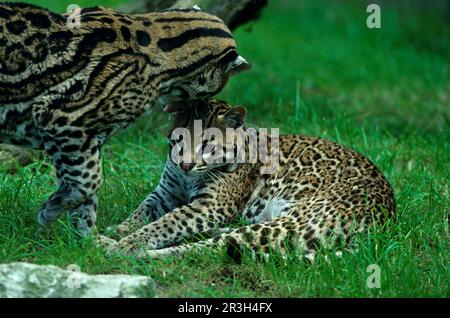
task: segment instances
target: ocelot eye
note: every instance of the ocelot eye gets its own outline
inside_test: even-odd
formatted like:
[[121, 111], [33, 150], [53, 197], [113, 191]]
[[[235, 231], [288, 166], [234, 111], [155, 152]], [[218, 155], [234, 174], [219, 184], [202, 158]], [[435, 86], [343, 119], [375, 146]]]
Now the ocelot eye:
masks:
[[183, 140], [183, 136], [181, 135], [177, 136], [179, 137], [175, 139], [173, 138], [171, 138], [171, 133], [168, 137], [168, 142], [173, 145], [177, 143], [182, 141]]
[[215, 153], [217, 149], [217, 147], [213, 145], [208, 145], [210, 146], [205, 146], [203, 150], [203, 153], [206, 154], [206, 155]]
[[198, 79], [198, 80], [199, 85], [203, 85], [202, 86], [206, 84], [206, 78], [204, 76], [200, 76]]
[[211, 148], [215, 145], [212, 143], [211, 144], [211, 140], [203, 140], [202, 142], [202, 146], [203, 152], [205, 152], [205, 148]]
[[202, 141], [202, 145], [203, 147], [209, 144], [214, 144], [215, 139], [216, 141], [216, 136], [214, 135], [210, 135], [212, 136], [203, 136], [203, 138], [207, 138]]
[[187, 90], [180, 86], [175, 86], [177, 87], [173, 87], [170, 91], [170, 94], [173, 96], [179, 97], [183, 99], [187, 99], [190, 96]]

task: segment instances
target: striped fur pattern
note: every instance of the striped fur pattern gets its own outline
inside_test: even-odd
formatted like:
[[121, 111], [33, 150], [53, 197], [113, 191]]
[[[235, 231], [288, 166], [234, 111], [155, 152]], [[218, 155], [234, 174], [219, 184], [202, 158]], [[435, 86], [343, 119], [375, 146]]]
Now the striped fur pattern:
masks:
[[[203, 162], [186, 167], [183, 161], [176, 166], [169, 157], [159, 185], [130, 217], [116, 228], [119, 234], [129, 234], [118, 241], [99, 236], [99, 243], [111, 251], [136, 255], [140, 257], [162, 258], [170, 256], [180, 256], [194, 249], [217, 248], [226, 247], [231, 256], [237, 256], [243, 248], [266, 254], [270, 251], [277, 251], [285, 255], [287, 251], [298, 250], [313, 258], [318, 247], [338, 239], [344, 243], [350, 243], [356, 234], [365, 230], [376, 222], [381, 222], [395, 213], [395, 202], [392, 188], [381, 172], [370, 160], [350, 149], [327, 140], [299, 135], [284, 135], [279, 138], [280, 165], [273, 174], [261, 174], [262, 163], [253, 163], [210, 165]], [[242, 107], [231, 107], [225, 103], [211, 100], [206, 104], [199, 104], [186, 114], [177, 114], [174, 123], [175, 127], [185, 127], [191, 130], [195, 119], [202, 120], [204, 128], [213, 127], [223, 130], [227, 127], [237, 127], [243, 124], [245, 115]], [[187, 240], [198, 234], [202, 237], [213, 235], [208, 239], [188, 243]], [[243, 220], [250, 225], [236, 227], [231, 226]]]
[[39, 214], [39, 224], [46, 225], [55, 220], [63, 211], [67, 211], [79, 222], [78, 226], [81, 232], [88, 233], [95, 226], [97, 203], [97, 192], [102, 180], [100, 148], [111, 135], [128, 127], [140, 116], [147, 112], [159, 100], [165, 104], [208, 97], [218, 93], [224, 86], [229, 76], [247, 68], [249, 64], [237, 54], [235, 42], [229, 30], [219, 18], [194, 9], [178, 10], [135, 15], [129, 15], [101, 7], [82, 9], [79, 27], [70, 27], [67, 23], [68, 16], [57, 14], [35, 6], [21, 3], [0, 3], [0, 142], [45, 150], [56, 168], [58, 189], [43, 206]]

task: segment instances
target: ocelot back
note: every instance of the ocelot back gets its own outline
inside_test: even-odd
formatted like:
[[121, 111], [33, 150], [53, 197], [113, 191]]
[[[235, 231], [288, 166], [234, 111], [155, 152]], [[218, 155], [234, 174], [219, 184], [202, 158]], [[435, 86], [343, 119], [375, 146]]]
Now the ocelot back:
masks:
[[229, 30], [219, 18], [195, 9], [176, 10], [136, 15], [129, 15], [101, 7], [82, 9], [79, 24], [67, 24], [69, 15], [60, 15], [35, 6], [19, 3], [0, 3], [0, 142], [45, 150], [56, 168], [58, 183], [58, 189], [43, 206], [39, 214], [39, 223], [44, 225], [55, 220], [63, 211], [68, 211], [78, 222], [79, 229], [87, 234], [95, 224], [97, 203], [96, 194], [101, 182], [100, 148], [109, 136], [129, 126], [140, 116], [149, 110], [158, 98], [164, 104], [212, 96], [222, 89], [229, 76], [249, 67], [248, 63], [237, 54], [235, 42]]
[[[161, 258], [169, 256], [180, 256], [193, 249], [211, 248], [218, 249], [226, 246], [233, 255], [242, 248], [265, 253], [276, 251], [286, 255], [289, 251], [300, 250], [312, 259], [319, 247], [325, 245], [348, 249], [357, 241], [358, 235], [377, 223], [383, 222], [395, 214], [395, 202], [392, 188], [380, 170], [366, 157], [339, 144], [320, 138], [301, 135], [281, 135], [278, 143], [274, 142], [273, 137], [262, 132], [258, 134], [258, 143], [267, 138], [267, 154], [274, 159], [251, 161], [251, 133], [244, 134], [244, 157], [240, 157], [237, 145], [238, 130], [245, 122], [246, 110], [241, 107], [231, 107], [223, 102], [211, 100], [207, 102], [199, 102], [194, 106], [174, 115], [173, 128], [183, 128], [191, 133], [186, 136], [204, 135], [195, 142], [195, 136], [184, 151], [197, 161], [175, 161], [181, 140], [171, 134], [169, 155], [159, 184], [130, 217], [116, 228], [119, 234], [129, 234], [118, 242], [99, 235], [99, 243], [110, 250], [144, 257]], [[212, 238], [195, 243], [184, 243], [197, 234], [212, 235]], [[206, 128], [214, 128], [227, 138], [219, 138], [220, 134], [207, 134]], [[203, 130], [196, 134], [195, 120], [201, 121]], [[264, 154], [264, 146], [258, 149], [258, 157]], [[229, 159], [246, 158], [244, 162]], [[246, 225], [241, 225], [239, 221], [245, 221]], [[227, 128], [235, 128], [230, 133]]]

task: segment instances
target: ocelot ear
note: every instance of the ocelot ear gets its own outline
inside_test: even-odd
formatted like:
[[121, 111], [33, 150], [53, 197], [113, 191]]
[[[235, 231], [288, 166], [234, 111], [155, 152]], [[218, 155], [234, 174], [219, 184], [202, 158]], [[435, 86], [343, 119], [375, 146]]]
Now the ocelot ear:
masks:
[[228, 75], [232, 75], [251, 69], [251, 64], [246, 61], [242, 56], [238, 55], [237, 57], [229, 62], [226, 68], [225, 73]]
[[224, 114], [224, 116], [225, 122], [228, 127], [234, 128], [238, 128], [244, 125], [245, 120], [247, 112], [245, 108], [241, 106], [238, 106], [231, 109]]

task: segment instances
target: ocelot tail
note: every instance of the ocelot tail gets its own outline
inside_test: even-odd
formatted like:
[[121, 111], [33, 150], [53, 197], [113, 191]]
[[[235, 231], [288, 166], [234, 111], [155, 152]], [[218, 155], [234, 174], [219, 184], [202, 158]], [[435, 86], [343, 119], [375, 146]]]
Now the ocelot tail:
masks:
[[174, 10], [155, 13], [130, 15], [100, 7], [81, 9], [79, 23], [68, 21], [69, 15], [60, 15], [32, 5], [17, 3], [0, 3], [0, 142], [45, 150], [56, 169], [58, 189], [41, 208], [38, 219], [40, 224], [45, 225], [55, 220], [65, 210], [76, 220], [81, 233], [88, 233], [95, 226], [97, 203], [97, 194], [102, 178], [100, 158], [100, 148], [111, 135], [128, 127], [151, 108], [158, 99], [165, 105], [174, 105], [183, 100], [193, 100], [214, 95], [222, 89], [230, 75], [249, 68], [249, 64], [238, 55], [235, 42], [227, 26], [218, 18], [196, 9]]
[[[193, 249], [224, 248], [234, 257], [239, 256], [241, 250], [246, 249], [261, 255], [269, 255], [272, 250], [285, 255], [290, 251], [299, 251], [309, 258], [313, 258], [319, 246], [334, 246], [339, 249], [350, 249], [357, 240], [357, 235], [367, 230], [376, 223], [381, 223], [395, 214], [395, 202], [392, 188], [380, 170], [366, 157], [346, 147], [324, 139], [299, 135], [283, 135], [277, 138], [263, 132], [256, 134], [258, 143], [266, 138], [268, 160], [251, 161], [252, 135], [244, 126], [244, 142], [240, 149], [245, 149], [244, 156], [239, 156], [239, 129], [244, 123], [246, 111], [243, 107], [231, 107], [223, 102], [211, 100], [207, 102], [200, 102], [195, 106], [175, 115], [172, 129], [184, 128], [195, 137], [195, 120], [202, 121], [203, 139], [186, 138], [192, 146], [183, 148], [195, 161], [176, 160], [180, 142], [176, 135], [171, 134], [169, 156], [159, 185], [127, 220], [115, 228], [120, 233], [129, 235], [118, 241], [98, 235], [98, 243], [109, 250], [141, 257], [163, 258], [170, 256], [180, 256]], [[227, 138], [218, 138], [219, 134], [207, 133], [206, 127], [218, 129]], [[196, 236], [211, 238], [197, 242], [185, 242]], [[262, 148], [258, 148], [258, 156], [265, 153]], [[227, 128], [236, 128], [229, 133]], [[242, 158], [247, 160], [228, 160]]]

